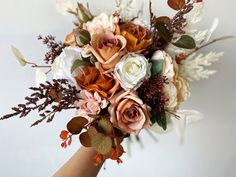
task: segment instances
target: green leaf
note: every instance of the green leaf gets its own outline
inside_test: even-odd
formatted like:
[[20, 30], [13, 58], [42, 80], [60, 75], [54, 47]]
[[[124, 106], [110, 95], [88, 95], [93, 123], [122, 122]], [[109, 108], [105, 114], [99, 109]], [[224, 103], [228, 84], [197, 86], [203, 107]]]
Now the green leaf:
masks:
[[180, 38], [177, 42], [173, 43], [171, 43], [177, 47], [187, 49], [192, 49], [196, 48], [196, 44], [194, 39], [190, 36], [186, 35], [181, 36]]
[[88, 120], [86, 118], [82, 117], [76, 117], [72, 119], [71, 120], [67, 125], [67, 128], [70, 133], [74, 135], [76, 135], [80, 133], [84, 127], [88, 122]]
[[151, 70], [152, 76], [161, 75], [162, 75], [163, 65], [164, 60], [155, 60], [153, 61], [152, 62], [152, 66]]
[[75, 60], [71, 68], [71, 72], [72, 74], [75, 70], [76, 69], [81, 66], [85, 66], [85, 65], [89, 66], [92, 64], [89, 62], [85, 61], [78, 59], [79, 60]]
[[101, 119], [98, 123], [99, 132], [100, 130], [102, 134], [103, 133], [107, 135], [110, 135], [112, 132], [112, 126], [110, 122], [106, 119]]
[[98, 133], [92, 137], [91, 140], [92, 147], [99, 153], [103, 154], [104, 155], [108, 154], [112, 149], [112, 139], [108, 136], [105, 135], [101, 133]]
[[167, 128], [167, 120], [165, 111], [162, 111], [161, 113], [157, 115], [153, 115], [153, 120], [152, 118], [153, 122], [153, 123], [157, 122], [159, 126], [163, 128], [163, 130], [166, 130]]
[[166, 42], [170, 42], [172, 37], [171, 36], [171, 35], [168, 29], [166, 28], [165, 23], [161, 22], [163, 21], [158, 21], [156, 25], [156, 27], [161, 36]]
[[16, 47], [12, 46], [11, 45], [11, 49], [16, 58], [20, 64], [22, 66], [26, 66], [27, 64], [27, 62], [21, 53]]
[[78, 28], [74, 30], [73, 29], [73, 33], [75, 37], [76, 41], [77, 44], [81, 47], [90, 43], [91, 39], [91, 35], [90, 35], [89, 31], [82, 29]]

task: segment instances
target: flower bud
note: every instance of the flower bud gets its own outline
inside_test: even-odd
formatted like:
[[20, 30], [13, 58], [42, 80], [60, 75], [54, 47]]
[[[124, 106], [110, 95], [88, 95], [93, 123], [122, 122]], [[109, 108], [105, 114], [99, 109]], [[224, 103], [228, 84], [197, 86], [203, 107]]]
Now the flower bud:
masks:
[[85, 23], [92, 20], [93, 19], [93, 15], [91, 14], [90, 10], [85, 7], [84, 6], [83, 4], [79, 3], [78, 4], [77, 11], [77, 15], [80, 22], [81, 23]]

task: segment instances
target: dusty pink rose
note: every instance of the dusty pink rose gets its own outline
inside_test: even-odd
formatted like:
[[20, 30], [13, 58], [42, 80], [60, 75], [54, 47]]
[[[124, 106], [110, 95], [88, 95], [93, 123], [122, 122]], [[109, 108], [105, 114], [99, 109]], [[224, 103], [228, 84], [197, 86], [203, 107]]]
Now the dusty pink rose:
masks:
[[150, 127], [151, 122], [150, 119], [150, 111], [147, 105], [143, 103], [141, 99], [134, 93], [130, 91], [122, 91], [118, 93], [110, 100], [111, 104], [109, 108], [108, 108], [111, 118], [110, 116], [110, 121], [118, 128], [126, 132], [132, 134], [130, 133], [138, 134], [141, 130], [141, 129]]
[[93, 93], [91, 93], [86, 90], [81, 90], [79, 94], [78, 93], [78, 98], [80, 99], [77, 104], [77, 105], [79, 108], [79, 110], [78, 111], [86, 113], [87, 115], [89, 114], [96, 115], [94, 114], [99, 114], [101, 110], [102, 109], [106, 108], [108, 104], [108, 101], [100, 97], [100, 96], [97, 92]]

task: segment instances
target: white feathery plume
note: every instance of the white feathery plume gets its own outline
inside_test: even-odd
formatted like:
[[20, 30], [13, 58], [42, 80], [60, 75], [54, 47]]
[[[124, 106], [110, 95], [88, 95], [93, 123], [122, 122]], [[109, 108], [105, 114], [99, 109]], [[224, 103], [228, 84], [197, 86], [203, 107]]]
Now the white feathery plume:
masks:
[[135, 0], [115, 0], [116, 4], [116, 11], [120, 13], [121, 14], [121, 18], [124, 20], [126, 20], [134, 18], [137, 15], [134, 13], [138, 13], [135, 10], [134, 4], [135, 6], [135, 3], [136, 5]]
[[208, 79], [209, 77], [210, 76], [216, 73], [216, 71], [214, 70], [209, 70], [204, 68], [210, 66], [213, 64], [213, 63], [219, 60], [219, 58], [223, 56], [223, 52], [215, 53], [216, 52], [211, 52], [205, 55], [202, 54], [196, 55], [196, 53], [195, 53], [191, 55], [183, 61], [181, 63], [179, 66], [179, 72], [181, 76], [182, 76], [189, 81], [198, 81], [202, 79]]

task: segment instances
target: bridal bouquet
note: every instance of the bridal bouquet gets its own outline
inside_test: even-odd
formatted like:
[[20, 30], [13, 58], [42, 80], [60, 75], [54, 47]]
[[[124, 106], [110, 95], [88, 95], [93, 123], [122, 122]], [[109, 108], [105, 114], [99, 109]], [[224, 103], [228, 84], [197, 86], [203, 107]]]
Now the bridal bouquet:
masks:
[[199, 50], [217, 41], [222, 40], [229, 37], [219, 38], [209, 42], [209, 38], [219, 22], [214, 20], [213, 26], [210, 30], [198, 31], [193, 27], [201, 18], [202, 0], [167, 0], [168, 5], [177, 13], [174, 17], [162, 16], [156, 16], [152, 10], [152, 5], [150, 1], [149, 8], [150, 19], [148, 22], [140, 19], [141, 10], [136, 15], [132, 15], [132, 0], [124, 4], [117, 0], [116, 11], [112, 14], [102, 13], [96, 16], [89, 10], [88, 6], [78, 3], [75, 9], [70, 8], [63, 4], [67, 11], [76, 17], [75, 28], [65, 38], [64, 42], [59, 42], [51, 35], [38, 37], [49, 49], [44, 58], [44, 65], [31, 62], [22, 55], [18, 49], [12, 46], [12, 50], [21, 65], [36, 68], [36, 86], [29, 89], [33, 91], [30, 96], [25, 97], [26, 102], [12, 108], [13, 112], [2, 117], [1, 121], [15, 116], [24, 117], [33, 111], [37, 111], [40, 118], [31, 125], [35, 126], [44, 121], [51, 122], [57, 113], [66, 110], [75, 109], [75, 116], [67, 123], [67, 129], [62, 131], [60, 135], [62, 142], [61, 146], [65, 148], [70, 145], [74, 136], [78, 135], [82, 146], [91, 147], [98, 153], [94, 158], [95, 166], [107, 159], [115, 160], [119, 163], [123, 161], [120, 158], [125, 151], [121, 142], [132, 135], [138, 135], [142, 130], [157, 129], [167, 130], [173, 119], [186, 122], [186, 114], [190, 111], [180, 111], [179, 107], [190, 95], [190, 86], [188, 82], [207, 78], [216, 72], [205, 68], [217, 60], [223, 53], [196, 54]]

